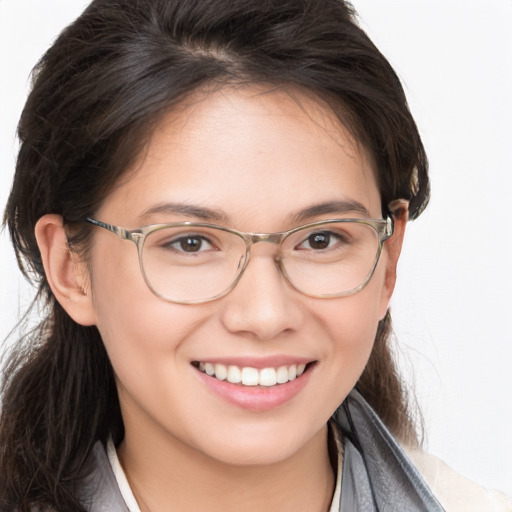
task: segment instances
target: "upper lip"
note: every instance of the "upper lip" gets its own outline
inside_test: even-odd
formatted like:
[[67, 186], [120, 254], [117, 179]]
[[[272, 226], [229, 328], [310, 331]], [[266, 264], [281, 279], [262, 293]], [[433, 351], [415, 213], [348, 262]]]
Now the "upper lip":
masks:
[[273, 355], [275, 356], [257, 357], [244, 356], [236, 357], [209, 357], [196, 359], [191, 362], [216, 363], [228, 366], [236, 366], [241, 368], [246, 367], [250, 367], [258, 369], [269, 368], [277, 368], [283, 366], [288, 366], [302, 364], [307, 364], [316, 361], [314, 358], [308, 357], [285, 355]]

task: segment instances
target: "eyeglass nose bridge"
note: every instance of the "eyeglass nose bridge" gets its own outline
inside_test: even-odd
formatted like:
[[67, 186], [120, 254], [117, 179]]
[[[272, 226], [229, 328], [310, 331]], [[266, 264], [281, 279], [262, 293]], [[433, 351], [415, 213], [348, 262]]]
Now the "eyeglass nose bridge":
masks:
[[239, 273], [235, 281], [230, 289], [232, 289], [239, 281], [247, 268], [251, 259], [252, 248], [256, 243], [265, 242], [277, 245], [277, 250], [273, 257], [274, 262], [280, 275], [287, 281], [289, 282], [288, 276], [284, 270], [281, 251], [281, 242], [286, 238], [286, 233], [245, 233], [243, 237], [246, 244], [246, 250], [245, 255], [240, 258], [238, 262]]
[[247, 260], [243, 270], [244, 270], [248, 263], [250, 258], [252, 246], [258, 243], [263, 242], [271, 243], [277, 245], [277, 250], [273, 257], [274, 261], [283, 275], [281, 248], [281, 244], [286, 237], [287, 233], [246, 233], [244, 238], [246, 243], [246, 258]]
[[279, 245], [283, 239], [283, 233], [251, 233], [246, 235], [246, 241], [250, 241], [250, 246], [260, 242], [266, 242], [275, 244]]

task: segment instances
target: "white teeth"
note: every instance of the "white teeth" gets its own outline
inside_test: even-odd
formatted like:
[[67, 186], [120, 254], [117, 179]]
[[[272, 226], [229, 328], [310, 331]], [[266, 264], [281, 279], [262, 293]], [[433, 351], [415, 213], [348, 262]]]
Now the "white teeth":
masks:
[[209, 363], [199, 362], [198, 367], [200, 371], [216, 378], [221, 381], [226, 380], [233, 384], [241, 384], [245, 386], [256, 386], [271, 387], [277, 384], [284, 384], [299, 377], [305, 372], [306, 364], [283, 366], [276, 368], [268, 367], [259, 370], [251, 367], [240, 367], [232, 365], [227, 366], [219, 363]]
[[215, 377], [219, 380], [226, 380], [227, 376], [227, 369], [225, 365], [221, 364], [215, 364]]
[[288, 382], [288, 369], [286, 366], [282, 366], [277, 369], [277, 383], [282, 384]]
[[227, 379], [230, 383], [237, 384], [241, 382], [242, 380], [242, 374], [240, 369], [236, 366], [234, 366], [230, 365], [228, 368]]
[[246, 386], [255, 386], [259, 384], [259, 379], [258, 370], [254, 368], [248, 367], [244, 367], [242, 370], [242, 384]]
[[262, 369], [259, 373], [259, 384], [262, 386], [274, 386], [277, 382], [277, 377], [276, 370], [273, 368], [264, 368], [266, 369]]
[[205, 373], [210, 376], [213, 376], [215, 372], [215, 369], [213, 364], [209, 363], [205, 363]]

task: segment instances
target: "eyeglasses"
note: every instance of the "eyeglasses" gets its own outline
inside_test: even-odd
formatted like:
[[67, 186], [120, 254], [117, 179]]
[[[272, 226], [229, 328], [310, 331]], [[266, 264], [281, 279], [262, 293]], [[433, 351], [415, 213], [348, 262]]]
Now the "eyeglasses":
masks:
[[242, 232], [221, 226], [199, 222], [184, 222], [151, 225], [131, 230], [109, 224], [90, 218], [85, 221], [112, 232], [122, 239], [134, 242], [137, 247], [141, 272], [147, 284], [154, 294], [168, 301], [181, 304], [198, 304], [215, 300], [229, 293], [240, 279], [249, 262], [251, 249], [254, 244], [264, 242], [276, 244], [277, 248], [274, 259], [279, 270], [291, 286], [305, 295], [318, 298], [333, 298], [354, 294], [363, 289], [372, 277], [381, 253], [383, 242], [392, 236], [394, 228], [391, 216], [386, 219], [340, 219], [324, 220], [300, 226], [284, 232], [263, 234]]

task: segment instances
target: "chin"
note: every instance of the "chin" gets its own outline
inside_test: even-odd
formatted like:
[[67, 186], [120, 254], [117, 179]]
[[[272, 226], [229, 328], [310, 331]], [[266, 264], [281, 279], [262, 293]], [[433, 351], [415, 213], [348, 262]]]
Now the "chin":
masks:
[[250, 434], [246, 431], [238, 435], [234, 432], [219, 439], [210, 438], [207, 445], [203, 444], [206, 439], [202, 439], [203, 449], [199, 446], [195, 447], [208, 457], [224, 464], [235, 466], [262, 466], [278, 464], [291, 458], [310, 446], [319, 435], [325, 444], [325, 429], [321, 428], [318, 432], [298, 432], [294, 424], [287, 421], [286, 426], [282, 425], [268, 431], [254, 432]]
[[299, 447], [285, 446], [281, 443], [271, 444], [262, 439], [262, 442], [251, 446], [240, 446], [231, 444], [221, 453], [216, 450], [214, 454], [210, 451], [209, 456], [222, 463], [227, 465], [240, 467], [244, 466], [248, 467], [253, 466], [266, 466], [278, 464], [292, 457], [299, 449]]

